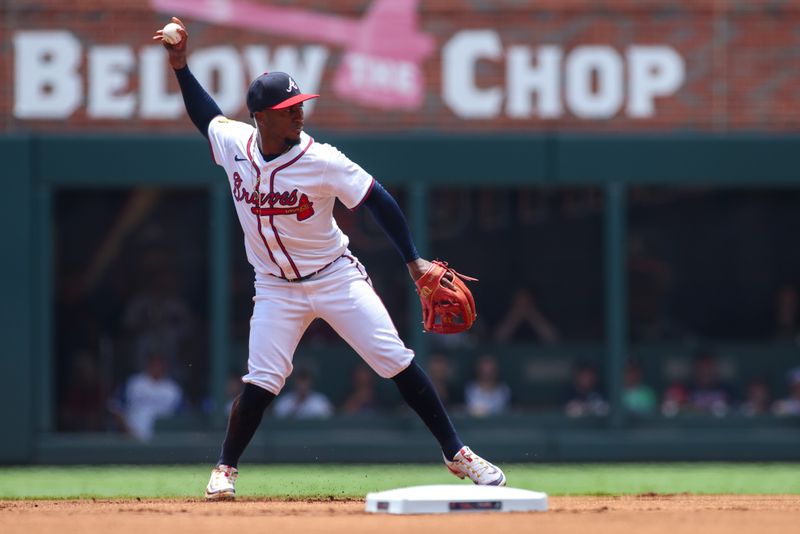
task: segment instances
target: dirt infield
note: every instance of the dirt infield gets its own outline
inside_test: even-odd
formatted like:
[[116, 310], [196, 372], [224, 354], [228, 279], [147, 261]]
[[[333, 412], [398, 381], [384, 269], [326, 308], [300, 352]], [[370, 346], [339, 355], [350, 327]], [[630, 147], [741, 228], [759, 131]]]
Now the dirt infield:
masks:
[[435, 532], [441, 534], [486, 531], [502, 532], [593, 533], [614, 533], [635, 532], [639, 534], [693, 532], [732, 534], [750, 532], [792, 532], [800, 522], [800, 495], [782, 496], [744, 496], [641, 495], [616, 497], [554, 497], [550, 499], [550, 511], [545, 513], [465, 513], [442, 516], [393, 516], [365, 514], [363, 501], [338, 501], [288, 502], [249, 500], [232, 503], [207, 503], [200, 500], [152, 500], [0, 501], [0, 533], [24, 533], [139, 534], [154, 534], [162, 532], [195, 534], [233, 532], [354, 534], [379, 532], [383, 534]]

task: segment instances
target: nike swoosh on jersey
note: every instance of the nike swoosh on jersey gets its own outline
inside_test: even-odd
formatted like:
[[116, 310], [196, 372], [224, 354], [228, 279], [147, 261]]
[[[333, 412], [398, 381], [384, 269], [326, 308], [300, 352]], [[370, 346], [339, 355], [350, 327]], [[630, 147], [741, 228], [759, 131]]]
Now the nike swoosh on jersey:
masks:
[[241, 158], [237, 155], [235, 155], [234, 158], [235, 161], [238, 162], [243, 161], [247, 161], [247, 159], [245, 158]]

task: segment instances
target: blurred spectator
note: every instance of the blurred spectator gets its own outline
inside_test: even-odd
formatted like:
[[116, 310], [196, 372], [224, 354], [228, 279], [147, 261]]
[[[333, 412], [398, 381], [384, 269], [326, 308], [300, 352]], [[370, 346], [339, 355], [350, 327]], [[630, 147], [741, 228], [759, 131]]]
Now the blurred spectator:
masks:
[[632, 340], [648, 342], [657, 341], [672, 341], [687, 337], [687, 333], [680, 327], [669, 313], [668, 306], [668, 298], [672, 289], [672, 268], [664, 261], [652, 255], [646, 249], [645, 240], [641, 234], [632, 233], [628, 239], [628, 258], [630, 325]]
[[482, 356], [476, 361], [475, 370], [475, 380], [467, 384], [465, 388], [465, 400], [467, 412], [472, 416], [481, 417], [499, 414], [507, 411], [510, 405], [511, 393], [509, 386], [500, 380], [500, 375], [498, 365], [494, 356], [487, 354]]
[[626, 411], [632, 414], [642, 416], [654, 414], [657, 408], [657, 398], [654, 390], [649, 386], [642, 382], [642, 369], [638, 362], [630, 362], [626, 368], [624, 378], [624, 388], [622, 401]]
[[693, 363], [692, 372], [692, 381], [687, 385], [676, 383], [672, 384], [667, 388], [662, 404], [662, 413], [667, 416], [673, 416], [683, 412], [705, 415], [724, 416], [729, 412], [733, 398], [732, 391], [730, 387], [722, 382], [717, 357], [713, 350], [703, 349], [696, 353]]
[[795, 342], [800, 341], [800, 323], [798, 320], [798, 297], [797, 288], [791, 285], [784, 285], [779, 290], [776, 296], [775, 305], [775, 329], [773, 333], [773, 338], [777, 341], [790, 341]]
[[662, 415], [669, 417], [674, 417], [679, 413], [686, 410], [688, 403], [689, 394], [686, 385], [679, 382], [673, 382], [666, 387], [662, 401], [661, 408]]
[[169, 416], [175, 414], [182, 400], [182, 392], [180, 386], [171, 378], [167, 374], [166, 360], [160, 352], [153, 352], [149, 355], [145, 370], [130, 377], [126, 383], [124, 395], [124, 420], [129, 433], [141, 441], [148, 441], [153, 438], [154, 427], [156, 419]]
[[760, 416], [769, 414], [771, 401], [771, 396], [769, 387], [766, 381], [761, 378], [755, 378], [750, 381], [746, 388], [746, 396], [745, 400], [739, 408], [739, 413], [747, 417]]
[[494, 337], [497, 342], [522, 341], [534, 341], [551, 344], [559, 341], [559, 333], [553, 324], [541, 311], [534, 291], [529, 288], [522, 287], [514, 291], [508, 311], [495, 328]]
[[69, 376], [63, 398], [60, 404], [59, 423], [60, 431], [93, 432], [106, 430], [108, 411], [106, 405], [109, 394], [110, 387], [102, 377], [95, 358], [91, 352], [84, 350], [75, 353], [70, 360]]
[[[241, 378], [244, 373], [230, 373], [225, 383], [223, 404], [223, 408], [226, 415], [230, 413], [235, 400], [242, 391], [243, 385]], [[202, 397], [197, 407], [202, 414], [209, 415], [213, 414], [216, 408], [216, 403], [213, 397], [213, 393], [210, 391]], [[184, 407], [191, 409], [196, 406], [191, 404], [188, 392], [184, 389]]]
[[800, 416], [800, 367], [796, 367], [789, 371], [788, 378], [789, 388], [789, 393], [788, 397], [776, 401], [773, 407], [773, 411], [775, 415], [784, 416]]
[[495, 188], [484, 188], [477, 191], [477, 212], [479, 224], [482, 231], [490, 231], [504, 230], [508, 229], [511, 223], [511, 219], [510, 196], [508, 191]]
[[359, 364], [352, 370], [351, 381], [351, 391], [343, 403], [341, 408], [341, 412], [348, 415], [371, 415], [377, 412], [378, 408], [377, 396], [375, 389], [375, 374], [369, 367], [363, 364]]
[[598, 385], [598, 376], [596, 368], [590, 363], [582, 362], [577, 365], [573, 374], [573, 382], [565, 396], [564, 405], [566, 415], [570, 417], [595, 416], [603, 416], [608, 414], [608, 404], [600, 392]]
[[145, 253], [140, 260], [138, 279], [138, 291], [127, 304], [123, 316], [123, 324], [131, 339], [134, 359], [140, 366], [148, 353], [158, 351], [165, 358], [169, 374], [182, 378], [183, 367], [180, 363], [182, 344], [191, 335], [192, 316], [189, 305], [179, 292], [176, 274], [165, 252], [159, 248], [154, 248]]
[[701, 350], [696, 356], [693, 365], [693, 380], [688, 390], [688, 409], [694, 413], [723, 416], [729, 412], [733, 396], [730, 387], [725, 384], [721, 380], [717, 356], [712, 350]]
[[427, 373], [445, 407], [451, 408], [460, 402], [453, 384], [453, 368], [450, 360], [444, 353], [434, 353], [430, 355], [427, 364]]
[[230, 374], [226, 383], [226, 394], [225, 413], [227, 417], [230, 413], [234, 400], [242, 393], [243, 385], [241, 378], [241, 374]]
[[295, 373], [293, 381], [293, 389], [278, 396], [275, 402], [274, 413], [277, 418], [309, 419], [314, 418], [326, 418], [331, 416], [333, 412], [333, 407], [325, 395], [313, 390], [313, 375], [308, 369], [300, 369]]

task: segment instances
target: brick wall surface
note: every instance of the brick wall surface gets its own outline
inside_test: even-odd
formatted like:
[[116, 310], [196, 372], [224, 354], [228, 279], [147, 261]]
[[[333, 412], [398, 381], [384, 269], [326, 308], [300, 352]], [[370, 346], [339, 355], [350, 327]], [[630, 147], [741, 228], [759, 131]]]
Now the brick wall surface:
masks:
[[[388, 110], [345, 101], [334, 91], [334, 79], [344, 54], [342, 46], [263, 31], [232, 28], [178, 13], [189, 26], [192, 49], [232, 44], [238, 51], [247, 45], [296, 46], [323, 44], [329, 51], [319, 90], [323, 96], [309, 116], [308, 125], [320, 129], [354, 131], [532, 131], [741, 131], [790, 132], [800, 127], [800, 1], [778, 0], [421, 0], [416, 8], [420, 31], [435, 40], [434, 50], [422, 63], [425, 85], [424, 101], [416, 110]], [[503, 47], [557, 45], [567, 54], [580, 45], [608, 45], [623, 55], [630, 45], [669, 45], [679, 52], [685, 62], [685, 81], [675, 94], [657, 99], [653, 117], [632, 118], [622, 109], [612, 117], [601, 119], [580, 118], [567, 109], [557, 118], [510, 118], [505, 112], [493, 118], [462, 119], [445, 102], [442, 95], [442, 46], [465, 29], [491, 29], [499, 34]], [[91, 46], [123, 44], [137, 52], [150, 44], [150, 35], [168, 20], [168, 14], [157, 10], [155, 0], [42, 0], [36, 1], [8, 0], [0, 4], [0, 113], [3, 131], [189, 131], [192, 126], [183, 114], [172, 119], [144, 120], [136, 113], [125, 119], [97, 119], [88, 116], [85, 103], [88, 81], [86, 52]], [[15, 71], [26, 66], [15, 66], [14, 35], [29, 30], [68, 30], [83, 44], [80, 72], [83, 79], [83, 104], [64, 119], [34, 119], [15, 117]], [[278, 6], [361, 20], [377, 0], [237, 0], [265, 6]], [[483, 61], [477, 66], [476, 84], [481, 87], [506, 87], [505, 61]], [[134, 67], [123, 92], [138, 92], [138, 73]], [[244, 108], [225, 112], [237, 118], [245, 118]], [[172, 92], [178, 87], [164, 64]], [[209, 3], [222, 6], [224, 0]]]

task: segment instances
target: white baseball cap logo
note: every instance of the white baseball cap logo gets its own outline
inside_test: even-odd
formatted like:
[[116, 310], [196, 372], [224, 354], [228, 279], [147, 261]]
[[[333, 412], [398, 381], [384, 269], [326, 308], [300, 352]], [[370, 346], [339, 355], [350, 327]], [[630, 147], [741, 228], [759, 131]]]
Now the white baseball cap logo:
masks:
[[295, 82], [292, 78], [289, 78], [289, 86], [286, 91], [289, 92], [291, 92], [293, 88], [298, 91], [299, 91], [299, 88]]

